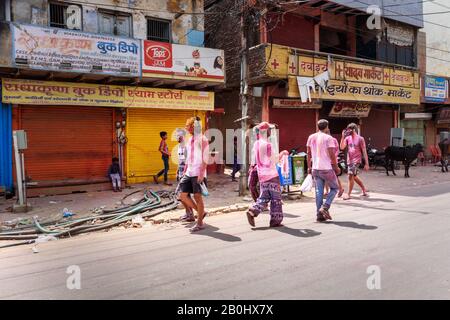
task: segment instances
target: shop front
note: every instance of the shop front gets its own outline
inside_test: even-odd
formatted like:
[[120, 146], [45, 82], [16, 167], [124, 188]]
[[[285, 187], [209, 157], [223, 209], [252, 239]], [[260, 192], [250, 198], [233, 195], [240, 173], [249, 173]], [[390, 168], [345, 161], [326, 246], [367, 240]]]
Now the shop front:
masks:
[[[34, 189], [50, 188], [57, 193], [62, 192], [110, 188], [107, 173], [112, 157], [116, 156], [121, 159], [123, 176], [131, 183], [145, 181], [161, 167], [161, 158], [158, 152], [160, 131], [167, 131], [172, 138], [174, 130], [179, 127], [183, 128], [188, 117], [197, 115], [204, 119], [204, 112], [214, 108], [214, 94], [210, 92], [74, 83], [10, 79], [3, 79], [3, 101], [13, 105], [13, 130], [23, 129], [27, 132], [28, 148], [25, 152], [25, 164], [28, 183], [32, 195]], [[176, 142], [170, 139], [169, 146], [173, 147]]]
[[[280, 145], [299, 145], [305, 148], [307, 136], [316, 130], [315, 124], [320, 117], [329, 120], [331, 133], [335, 138], [340, 138], [343, 129], [351, 122], [358, 124], [362, 135], [375, 147], [380, 149], [391, 145], [391, 129], [399, 126], [399, 105], [409, 105], [418, 106], [420, 102], [420, 86], [418, 73], [413, 70], [395, 68], [374, 63], [348, 60], [340, 56], [305, 53], [300, 50], [286, 48], [284, 57], [282, 48], [277, 48], [276, 55], [268, 64], [267, 74], [281, 78], [283, 73], [287, 76], [287, 85], [283, 95], [277, 90], [267, 87], [265, 93], [268, 106], [263, 117], [280, 125]], [[276, 98], [289, 100], [292, 106], [287, 112], [274, 106], [272, 92], [276, 93]], [[302, 106], [319, 105], [313, 110]], [[281, 61], [286, 61], [289, 63], [281, 68]], [[293, 136], [299, 137], [299, 142]], [[287, 131], [284, 135], [283, 129]]]
[[423, 78], [423, 95], [421, 109], [422, 111], [433, 115], [431, 120], [425, 122], [426, 130], [426, 135], [427, 155], [429, 156], [432, 154], [431, 149], [437, 145], [441, 140], [441, 132], [446, 132], [450, 131], [450, 109], [449, 86], [449, 82], [447, 78], [443, 77], [438, 77], [425, 75]]
[[106, 174], [112, 158], [118, 152], [115, 139], [115, 121], [119, 120], [118, 107], [123, 107], [123, 88], [119, 86], [102, 86], [91, 84], [10, 79], [2, 79], [3, 92], [3, 100], [12, 104], [12, 130], [25, 130], [27, 134], [28, 146], [24, 153], [26, 177], [30, 190], [29, 195], [35, 194], [43, 189], [52, 189], [56, 193], [64, 193], [70, 191], [86, 190], [84, 186], [91, 185], [87, 190], [109, 188], [108, 178]]
[[269, 121], [278, 125], [279, 131], [279, 136], [280, 150], [286, 150], [297, 149], [298, 152], [306, 152], [306, 142], [309, 135], [316, 130], [316, 121], [319, 109], [321, 108], [321, 104], [317, 101], [310, 103], [303, 103], [297, 99], [273, 98], [271, 104], [269, 111]]
[[169, 164], [169, 179], [174, 179], [178, 162], [176, 148], [178, 144], [176, 140], [176, 128], [184, 129], [187, 119], [194, 116], [200, 117], [205, 128], [205, 112], [214, 110], [214, 93], [210, 92], [149, 88], [139, 88], [137, 89], [128, 89], [127, 95], [131, 98], [131, 105], [127, 111], [127, 159], [126, 170], [128, 183], [136, 183], [153, 181], [153, 176], [163, 168], [163, 163], [161, 159], [161, 154], [158, 150], [161, 139], [160, 132], [164, 131], [168, 133], [167, 143], [170, 151], [173, 155]]

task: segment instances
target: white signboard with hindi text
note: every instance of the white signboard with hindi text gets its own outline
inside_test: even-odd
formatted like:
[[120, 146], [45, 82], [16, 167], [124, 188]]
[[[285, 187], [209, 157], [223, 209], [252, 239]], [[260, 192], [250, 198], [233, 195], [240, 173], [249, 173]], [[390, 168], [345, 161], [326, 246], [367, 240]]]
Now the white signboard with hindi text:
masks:
[[133, 77], [140, 76], [140, 41], [128, 38], [123, 38], [114, 36], [88, 33], [58, 28], [45, 28], [28, 25], [11, 25], [13, 32], [13, 59], [17, 67], [43, 70], [102, 74]]
[[180, 79], [208, 81], [224, 83], [225, 79], [224, 51], [223, 50], [191, 46], [144, 40], [142, 50], [143, 59], [142, 64], [143, 77], [158, 77]]

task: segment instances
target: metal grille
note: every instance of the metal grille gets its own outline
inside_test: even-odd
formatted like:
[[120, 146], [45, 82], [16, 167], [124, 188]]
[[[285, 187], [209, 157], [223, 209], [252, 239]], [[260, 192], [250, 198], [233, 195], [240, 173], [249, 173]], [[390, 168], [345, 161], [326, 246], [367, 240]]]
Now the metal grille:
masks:
[[168, 21], [159, 20], [151, 19], [147, 19], [147, 39], [150, 40], [164, 42], [171, 42], [171, 23]]
[[67, 11], [68, 5], [50, 3], [50, 26], [53, 27], [62, 28], [67, 29]]

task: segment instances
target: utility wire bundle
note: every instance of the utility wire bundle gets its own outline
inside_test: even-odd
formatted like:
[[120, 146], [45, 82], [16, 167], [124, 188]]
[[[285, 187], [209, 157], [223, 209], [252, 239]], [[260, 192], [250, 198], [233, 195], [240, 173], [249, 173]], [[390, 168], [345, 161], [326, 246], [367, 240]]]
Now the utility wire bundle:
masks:
[[[103, 210], [98, 214], [77, 219], [69, 219], [71, 220], [62, 219], [40, 223], [37, 217], [34, 217], [32, 223], [28, 225], [24, 225], [10, 230], [0, 231], [0, 240], [28, 240], [17, 243], [0, 246], [0, 248], [34, 243], [39, 236], [48, 235], [57, 238], [72, 236], [78, 234], [107, 229], [127, 222], [133, 219], [139, 213], [144, 219], [149, 218], [168, 211], [176, 209], [178, 205], [178, 201], [174, 192], [162, 191], [154, 192], [146, 188], [143, 197], [134, 203], [121, 208], [109, 210]], [[125, 198], [137, 192], [134, 192], [124, 197]], [[164, 197], [168, 201], [162, 201]]]

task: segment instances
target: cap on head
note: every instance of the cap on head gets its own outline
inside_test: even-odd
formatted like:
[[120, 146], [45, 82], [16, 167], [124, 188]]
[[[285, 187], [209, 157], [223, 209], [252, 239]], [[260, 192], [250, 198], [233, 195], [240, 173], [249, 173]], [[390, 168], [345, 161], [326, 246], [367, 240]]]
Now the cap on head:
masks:
[[328, 129], [329, 122], [325, 119], [320, 119], [317, 124], [319, 130], [322, 131], [326, 129], [327, 127]]

